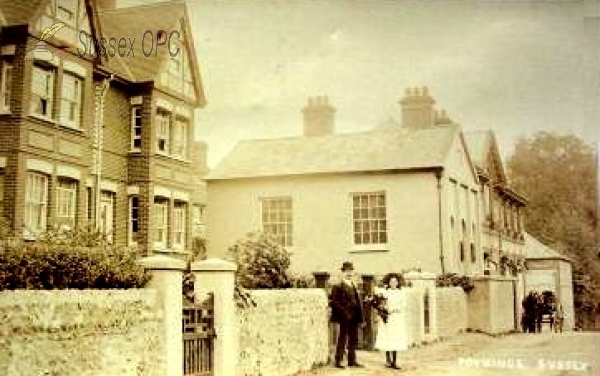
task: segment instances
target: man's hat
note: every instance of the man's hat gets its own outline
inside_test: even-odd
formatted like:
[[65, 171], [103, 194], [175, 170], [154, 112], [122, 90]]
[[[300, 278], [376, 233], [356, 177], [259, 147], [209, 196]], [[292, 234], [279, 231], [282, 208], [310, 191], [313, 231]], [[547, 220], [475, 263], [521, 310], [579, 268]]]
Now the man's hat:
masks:
[[346, 261], [345, 263], [344, 261], [341, 270], [343, 271], [350, 270], [354, 270], [353, 264], [350, 262]]

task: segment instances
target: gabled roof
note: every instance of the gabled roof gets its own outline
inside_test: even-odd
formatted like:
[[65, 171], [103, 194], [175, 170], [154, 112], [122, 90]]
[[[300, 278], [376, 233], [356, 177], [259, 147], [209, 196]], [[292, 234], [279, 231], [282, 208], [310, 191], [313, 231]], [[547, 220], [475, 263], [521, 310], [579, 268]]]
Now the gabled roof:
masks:
[[[146, 57], [143, 52], [149, 53], [151, 48], [152, 36], [156, 45], [156, 34], [158, 30], [165, 30], [168, 36], [174, 28], [180, 25], [184, 29], [179, 31], [187, 48], [195, 84], [196, 97], [201, 106], [205, 101], [194, 46], [186, 10], [185, 3], [181, 1], [164, 2], [124, 8], [108, 11], [99, 11], [99, 16], [103, 34], [107, 39], [113, 36], [118, 40], [122, 36], [127, 38], [136, 39], [133, 45], [133, 53], [136, 57], [128, 56], [121, 57], [117, 55], [108, 59], [108, 68], [120, 76], [132, 82], [145, 82], [158, 80], [161, 68], [165, 60], [169, 58], [169, 53], [167, 44], [160, 46], [157, 52], [155, 47], [150, 56]], [[147, 34], [144, 43], [144, 50], [142, 48], [142, 42], [144, 34], [148, 29], [153, 34]], [[129, 41], [127, 41], [127, 51], [129, 51]], [[176, 33], [173, 38], [177, 38]]]
[[464, 137], [470, 152], [471, 157], [476, 166], [481, 169], [485, 168], [487, 156], [489, 150], [490, 144], [490, 131], [474, 131], [472, 132], [464, 132]]
[[48, 0], [30, 0], [26, 1], [4, 0], [0, 0], [0, 18], [6, 23], [1, 26], [10, 26], [28, 24], [31, 19], [36, 13], [41, 4]]
[[497, 173], [501, 183], [507, 183], [507, 178], [502, 160], [494, 134], [490, 129], [485, 131], [479, 131], [465, 132], [464, 137], [474, 162], [479, 172], [491, 174]]
[[558, 259], [568, 261], [572, 261], [571, 259], [555, 250], [542, 243], [534, 237], [528, 233], [524, 234], [525, 239], [526, 259]]
[[[142, 39], [145, 31], [150, 30], [155, 40], [157, 30], [166, 30], [168, 34], [184, 16], [186, 6], [181, 2], [159, 3], [130, 7], [107, 11], [99, 11], [98, 13], [102, 27], [102, 33], [107, 39], [113, 36], [118, 40], [122, 37], [136, 39], [133, 45], [133, 52], [136, 57], [129, 56], [119, 57], [118, 55], [109, 58], [108, 66], [121, 76], [135, 82], [144, 82], [154, 80], [159, 72], [161, 60], [168, 55], [168, 49], [166, 45], [160, 47], [155, 57], [156, 50], [148, 57], [144, 56], [142, 48]], [[147, 35], [144, 48], [148, 53], [151, 47], [150, 43], [151, 35]], [[129, 41], [127, 41], [126, 51], [129, 51]]]
[[275, 176], [332, 173], [363, 172], [376, 172], [390, 170], [406, 170], [436, 168], [442, 168], [453, 141], [459, 131], [459, 127], [454, 125], [413, 128], [396, 126], [388, 127], [380, 127], [364, 132], [328, 135], [317, 137], [298, 137], [277, 139], [240, 141], [228, 155], [209, 173], [207, 180], [213, 180]]

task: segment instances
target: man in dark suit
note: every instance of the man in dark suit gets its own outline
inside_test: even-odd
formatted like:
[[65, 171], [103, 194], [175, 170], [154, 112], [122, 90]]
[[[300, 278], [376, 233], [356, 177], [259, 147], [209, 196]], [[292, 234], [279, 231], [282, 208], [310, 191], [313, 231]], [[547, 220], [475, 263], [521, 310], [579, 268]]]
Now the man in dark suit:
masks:
[[349, 262], [344, 262], [342, 268], [343, 278], [341, 282], [333, 286], [331, 294], [330, 305], [332, 309], [331, 317], [331, 321], [339, 324], [339, 333], [337, 343], [335, 358], [335, 366], [338, 368], [345, 368], [341, 363], [345, 351], [347, 346], [347, 354], [348, 366], [353, 367], [363, 367], [356, 360], [356, 349], [358, 342], [358, 332], [359, 326], [363, 324], [364, 318], [361, 298], [355, 284], [352, 279], [354, 272], [353, 264]]

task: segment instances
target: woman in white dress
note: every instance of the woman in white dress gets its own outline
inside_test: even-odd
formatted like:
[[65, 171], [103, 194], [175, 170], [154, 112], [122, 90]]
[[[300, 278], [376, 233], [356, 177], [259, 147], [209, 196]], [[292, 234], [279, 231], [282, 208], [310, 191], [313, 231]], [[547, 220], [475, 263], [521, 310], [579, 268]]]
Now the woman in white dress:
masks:
[[375, 293], [385, 296], [386, 302], [386, 307], [389, 314], [386, 321], [379, 320], [375, 345], [376, 349], [386, 352], [386, 366], [390, 368], [399, 369], [396, 364], [397, 352], [408, 348], [404, 332], [404, 310], [405, 300], [403, 294], [400, 289], [400, 280], [403, 278], [397, 273], [390, 273], [384, 277], [383, 283], [385, 287], [376, 289]]

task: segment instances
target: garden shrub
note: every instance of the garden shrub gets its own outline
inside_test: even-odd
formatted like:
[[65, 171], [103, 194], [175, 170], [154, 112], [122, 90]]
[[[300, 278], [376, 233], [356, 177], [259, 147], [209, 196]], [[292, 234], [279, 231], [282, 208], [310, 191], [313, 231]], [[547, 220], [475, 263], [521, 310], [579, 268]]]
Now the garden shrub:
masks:
[[146, 285], [150, 278], [150, 273], [137, 263], [138, 254], [126, 248], [120, 248], [109, 246], [99, 246], [92, 238], [80, 233], [56, 237], [52, 234], [41, 237], [36, 242], [4, 242], [0, 248], [0, 290], [29, 289], [110, 289], [140, 288]]
[[439, 275], [436, 280], [436, 287], [450, 287], [457, 286], [462, 287], [465, 293], [467, 293], [474, 289], [474, 285], [471, 278], [467, 276], [461, 275], [454, 273], [444, 273], [446, 274]]
[[290, 281], [286, 271], [290, 265], [290, 256], [289, 252], [264, 233], [248, 233], [245, 239], [240, 240], [228, 250], [233, 254], [238, 265], [237, 278], [237, 284], [242, 287], [248, 289], [273, 289], [290, 287]]
[[292, 274], [288, 276], [289, 286], [293, 288], [316, 288], [316, 282], [314, 276], [306, 274]]

